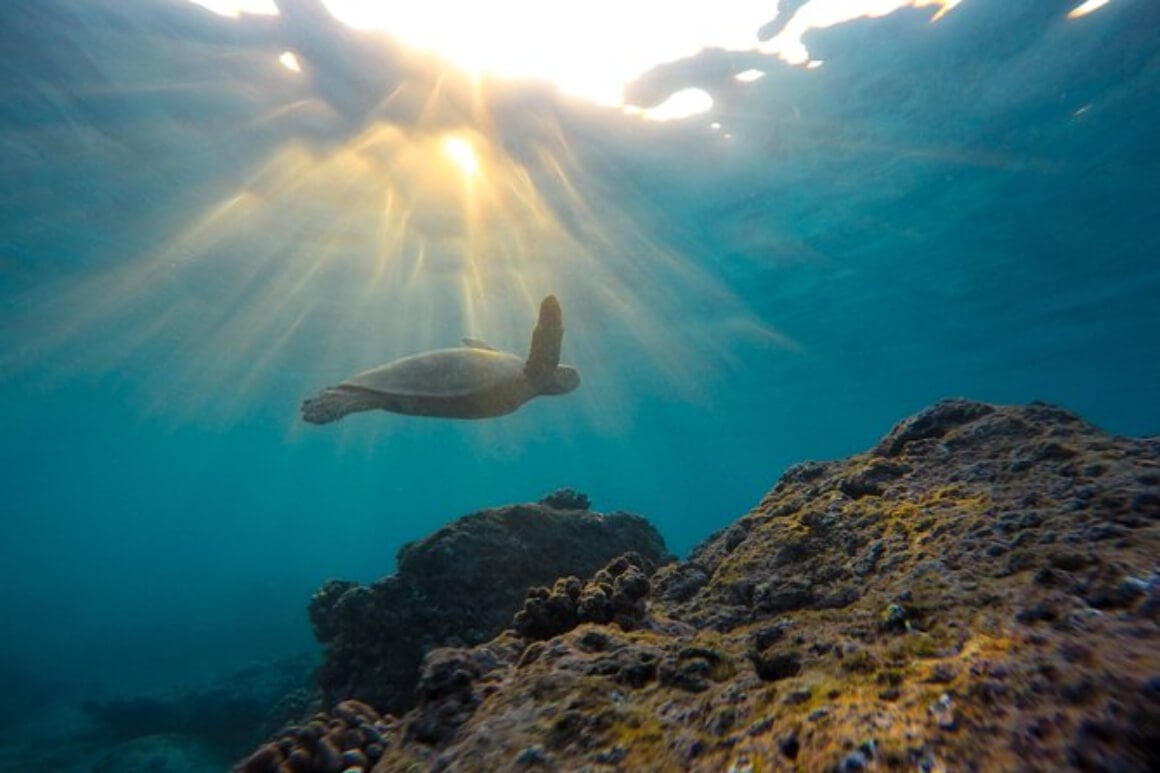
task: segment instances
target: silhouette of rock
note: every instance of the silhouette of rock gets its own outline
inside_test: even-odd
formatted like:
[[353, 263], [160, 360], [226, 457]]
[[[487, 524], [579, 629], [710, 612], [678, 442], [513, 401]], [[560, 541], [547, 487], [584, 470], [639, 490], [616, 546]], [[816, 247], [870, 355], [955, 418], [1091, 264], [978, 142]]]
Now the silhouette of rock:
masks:
[[121, 744], [113, 752], [105, 769], [112, 770], [130, 769], [139, 763], [127, 761], [148, 758], [148, 750], [172, 747], [182, 750], [200, 747], [231, 759], [283, 723], [290, 713], [297, 714], [303, 709], [300, 704], [288, 705], [288, 698], [300, 692], [308, 682], [314, 663], [313, 658], [295, 657], [267, 663], [253, 664], [201, 685], [87, 701], [82, 704], [99, 736]]

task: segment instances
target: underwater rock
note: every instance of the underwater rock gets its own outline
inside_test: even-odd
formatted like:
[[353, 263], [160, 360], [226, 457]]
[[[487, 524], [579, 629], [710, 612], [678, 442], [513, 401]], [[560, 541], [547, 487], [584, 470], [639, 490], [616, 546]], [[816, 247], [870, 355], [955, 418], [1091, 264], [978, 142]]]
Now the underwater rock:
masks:
[[[766, 770], [792, 764], [799, 770], [919, 769], [924, 770], [1160, 770], [1160, 488], [1160, 443], [1108, 435], [1072, 414], [1044, 404], [1011, 407], [952, 399], [899, 423], [875, 448], [846, 460], [793, 466], [752, 511], [708, 539], [684, 563], [662, 566], [650, 576], [629, 558], [617, 574], [558, 571], [556, 583], [535, 582], [512, 629], [475, 646], [433, 650], [424, 665], [418, 705], [399, 721], [373, 770], [458, 769]], [[631, 570], [640, 570], [628, 626], [608, 613], [609, 590]], [[587, 591], [595, 614], [579, 612]]]
[[561, 488], [540, 499], [540, 504], [560, 510], [589, 510], [591, 505], [589, 497], [585, 494], [569, 488]]
[[404, 545], [398, 553], [398, 572], [367, 586], [331, 579], [313, 596], [308, 610], [317, 639], [327, 647], [318, 675], [324, 706], [354, 698], [383, 711], [400, 715], [413, 706], [423, 655], [437, 647], [466, 647], [489, 640], [507, 627], [531, 587], [553, 582], [560, 574], [590, 576], [616, 556], [631, 551], [651, 568], [668, 557], [662, 537], [645, 518], [627, 513], [602, 514], [586, 511], [588, 497], [566, 489], [544, 498], [556, 504], [522, 504], [482, 511], [458, 519], [424, 539]]
[[[165, 739], [182, 738], [182, 745], [202, 744], [232, 758], [269, 732], [281, 713], [292, 709], [289, 696], [300, 696], [315, 665], [313, 657], [295, 657], [267, 663], [258, 663], [225, 675], [207, 684], [152, 693], [85, 700], [82, 706], [100, 735], [112, 741], [129, 741], [142, 738]], [[146, 748], [149, 744], [142, 744], [134, 749]]]
[[495, 660], [469, 649], [457, 648], [442, 648], [432, 651], [425, 659], [416, 692], [419, 702], [417, 710], [408, 717], [407, 737], [423, 742], [433, 744], [449, 739], [458, 727], [468, 719], [482, 700], [482, 696], [475, 690], [476, 683]]

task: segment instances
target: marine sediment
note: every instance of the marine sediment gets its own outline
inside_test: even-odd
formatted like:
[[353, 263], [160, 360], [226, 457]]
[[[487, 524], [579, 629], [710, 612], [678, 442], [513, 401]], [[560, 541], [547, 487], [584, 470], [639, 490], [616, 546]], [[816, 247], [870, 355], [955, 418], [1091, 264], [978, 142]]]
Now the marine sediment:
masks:
[[237, 770], [375, 770], [801, 771], [914, 770], [1160, 770], [1160, 440], [1114, 437], [1063, 410], [1041, 403], [1012, 407], [949, 399], [897, 424], [873, 449], [841, 461], [803, 463], [790, 468], [755, 508], [693, 550], [688, 560], [653, 567], [651, 558], [626, 554], [589, 573], [562, 570], [554, 582], [535, 583], [505, 630], [485, 641], [432, 648], [422, 660], [413, 707], [395, 716], [351, 702], [279, 731]]

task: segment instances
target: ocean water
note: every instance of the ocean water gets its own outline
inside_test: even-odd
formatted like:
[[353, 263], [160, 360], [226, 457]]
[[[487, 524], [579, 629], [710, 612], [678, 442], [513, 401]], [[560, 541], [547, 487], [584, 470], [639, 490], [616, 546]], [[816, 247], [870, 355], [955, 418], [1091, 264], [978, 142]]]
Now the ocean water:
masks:
[[[597, 511], [629, 510], [649, 517], [679, 556], [751, 507], [790, 464], [863, 451], [898, 420], [943, 397], [1057, 403], [1118, 434], [1160, 433], [1160, 6], [1148, 0], [1116, 0], [1076, 20], [1066, 16], [1077, 3], [964, 0], [933, 24], [930, 9], [907, 9], [818, 31], [807, 37], [816, 70], [750, 52], [711, 51], [654, 69], [629, 88], [641, 103], [688, 86], [705, 89], [715, 101], [709, 114], [659, 123], [556, 93], [546, 84], [465, 77], [369, 32], [271, 17], [227, 20], [178, 0], [8, 0], [0, 10], [0, 469], [1, 735], [10, 739], [36, 711], [210, 680], [248, 665], [316, 651], [304, 608], [312, 592], [330, 576], [369, 581], [393, 571], [395, 550], [460, 515], [570, 487], [589, 493]], [[509, 417], [468, 423], [365, 413], [319, 428], [298, 419], [301, 400], [363, 368], [471, 336], [523, 355], [541, 298], [552, 292], [564, 306], [563, 358], [584, 375], [577, 393], [534, 400]], [[302, 73], [277, 63], [282, 50], [298, 50]], [[741, 84], [732, 75], [754, 66], [766, 77]]]

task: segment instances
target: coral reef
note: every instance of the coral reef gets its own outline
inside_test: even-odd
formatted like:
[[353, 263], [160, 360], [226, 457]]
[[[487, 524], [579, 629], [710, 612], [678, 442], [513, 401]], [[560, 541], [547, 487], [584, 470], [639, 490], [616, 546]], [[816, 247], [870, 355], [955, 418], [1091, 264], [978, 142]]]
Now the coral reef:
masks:
[[464, 516], [422, 540], [405, 545], [398, 553], [397, 572], [368, 586], [341, 580], [328, 581], [312, 598], [308, 611], [317, 639], [326, 645], [325, 660], [317, 675], [325, 706], [345, 700], [358, 700], [380, 711], [401, 714], [413, 706], [423, 655], [436, 646], [473, 646], [494, 637], [510, 623], [529, 587], [550, 583], [560, 574], [590, 575], [616, 555], [633, 550], [643, 561], [658, 562], [668, 558], [662, 537], [644, 518], [626, 513], [601, 514], [588, 511], [589, 497], [566, 488], [548, 496], [540, 503], [501, 507]]
[[[664, 565], [641, 584], [645, 568], [628, 556], [583, 582], [572, 576], [530, 593], [510, 629], [477, 646], [433, 649], [424, 660], [417, 705], [398, 720], [378, 718], [381, 754], [354, 770], [733, 770], [1160, 770], [1160, 440], [1111, 437], [1069, 413], [1043, 404], [1012, 408], [952, 399], [899, 423], [874, 449], [840, 462], [797, 464], [749, 514], [707, 540], [684, 562]], [[585, 594], [615, 595], [617, 578], [625, 577], [632, 615], [580, 614]], [[287, 769], [269, 756], [240, 767], [250, 772]], [[289, 770], [329, 770], [314, 755]], [[340, 715], [321, 715], [319, 725], [347, 721]]]
[[559, 578], [552, 588], [538, 587], [529, 590], [522, 609], [515, 616], [513, 626], [518, 635], [530, 640], [547, 639], [570, 630], [583, 622], [606, 623], [616, 622], [624, 629], [630, 629], [644, 619], [646, 612], [645, 600], [650, 590], [648, 577], [655, 568], [654, 563], [636, 553], [628, 553], [613, 560], [585, 584], [575, 577]]
[[320, 713], [301, 725], [288, 725], [234, 769], [248, 773], [262, 771], [335, 771], [366, 770], [380, 759], [386, 745], [398, 738], [398, 721], [390, 717], [383, 718], [372, 708], [360, 702], [351, 700], [340, 703], [328, 714]]

